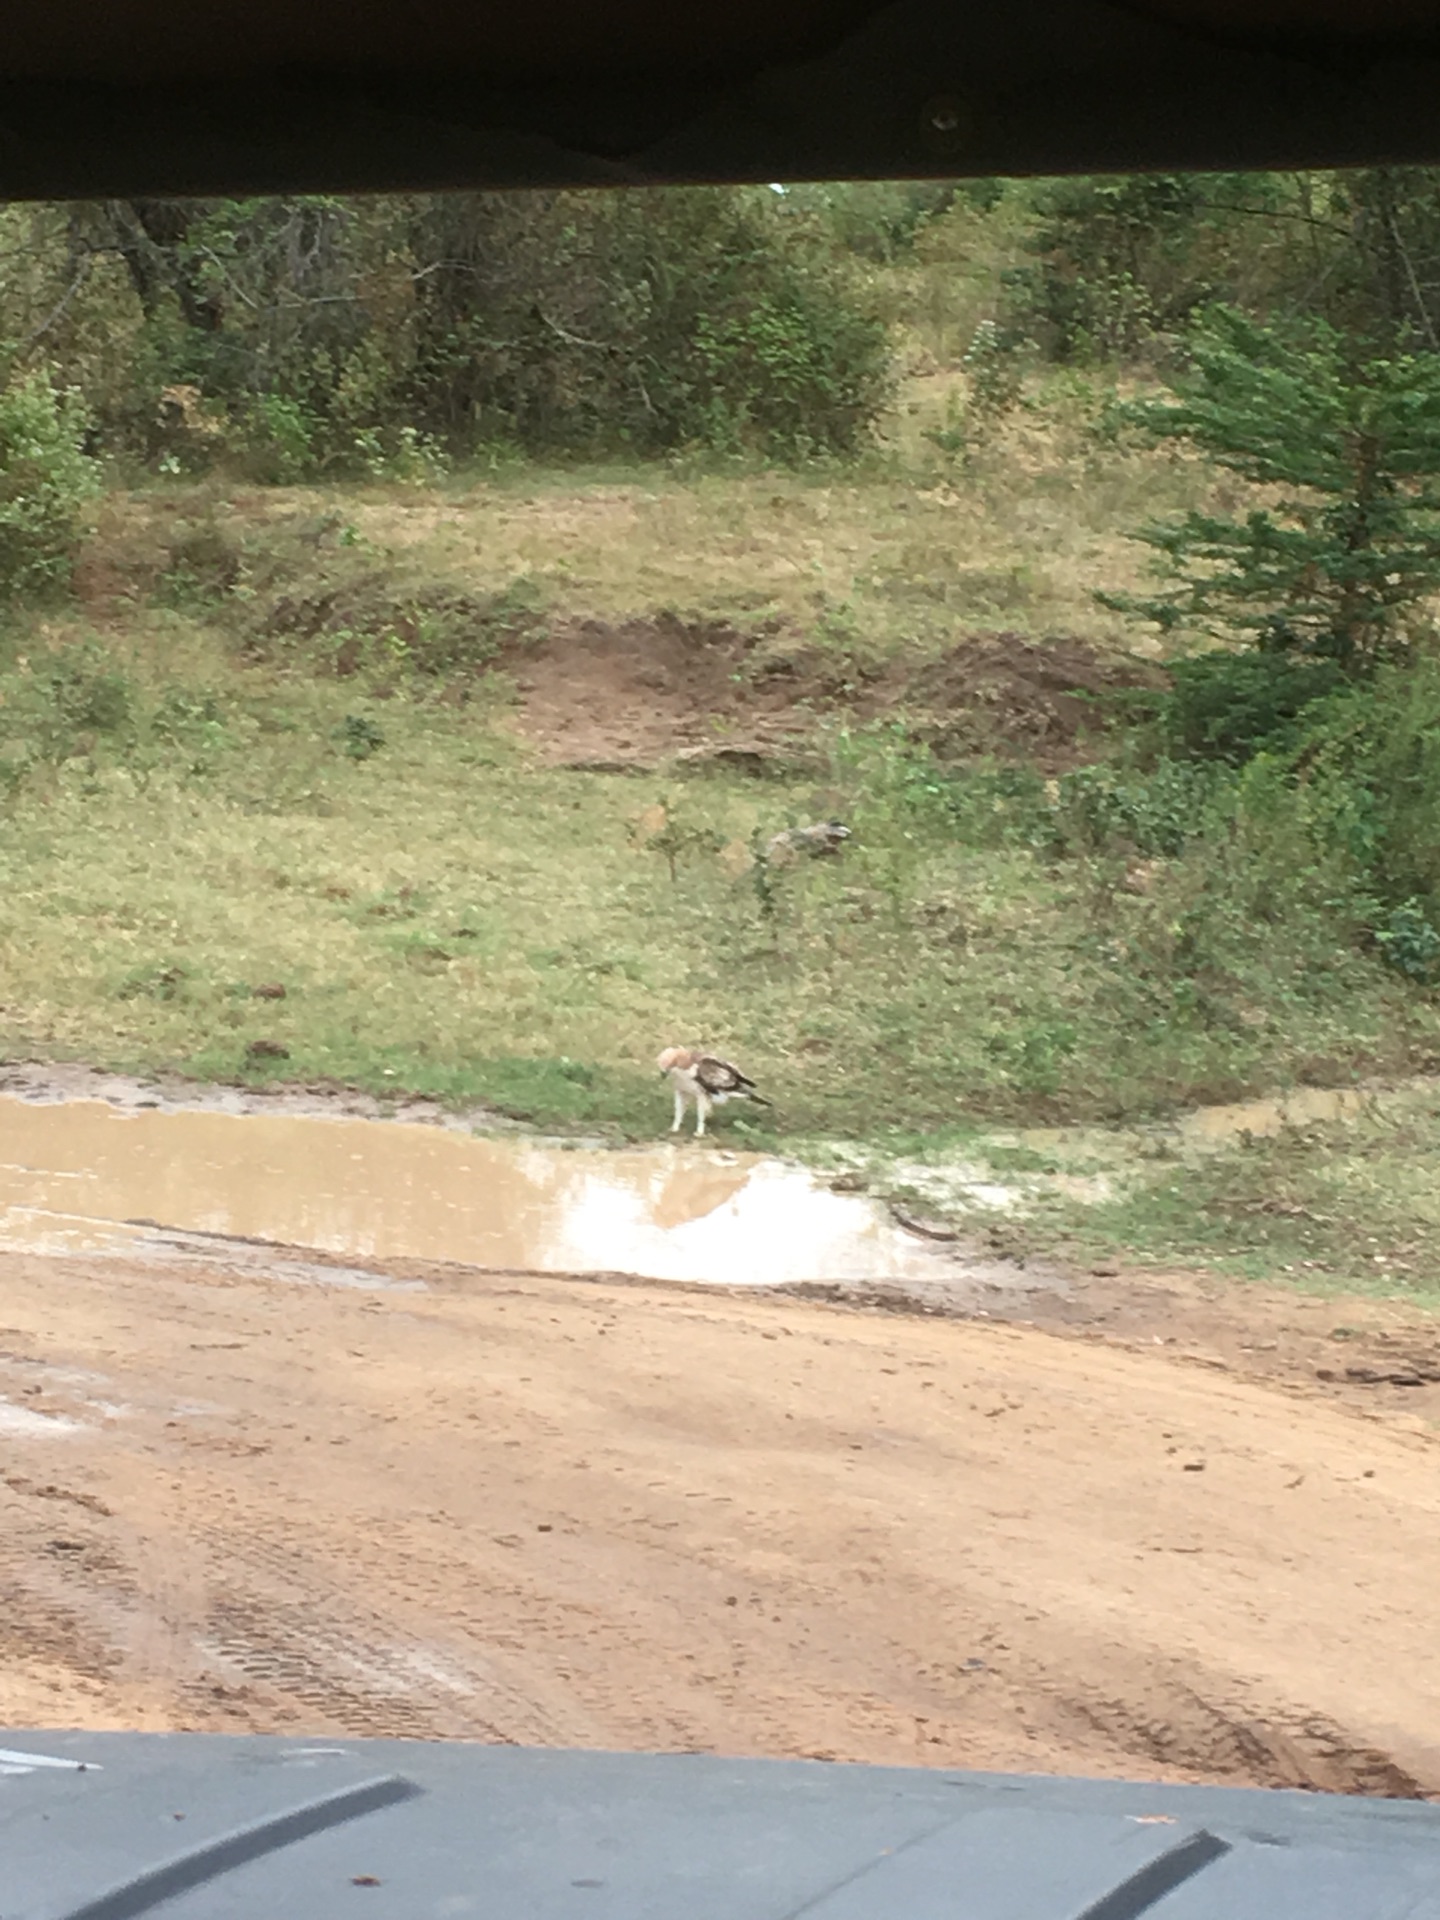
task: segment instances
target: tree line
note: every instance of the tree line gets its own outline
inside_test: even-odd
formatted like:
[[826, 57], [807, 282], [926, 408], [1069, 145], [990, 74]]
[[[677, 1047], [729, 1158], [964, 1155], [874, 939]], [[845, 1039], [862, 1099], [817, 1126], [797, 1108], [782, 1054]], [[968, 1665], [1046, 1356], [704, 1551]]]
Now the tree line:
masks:
[[258, 478], [283, 480], [464, 457], [504, 444], [535, 454], [660, 453], [692, 443], [782, 459], [855, 451], [888, 399], [891, 353], [883, 322], [865, 307], [841, 254], [812, 229], [782, 229], [762, 192], [678, 190], [649, 195], [479, 194], [350, 200], [328, 197], [200, 201], [134, 200], [6, 211], [0, 243], [0, 335], [13, 373], [44, 366], [57, 387], [78, 389], [91, 419], [91, 451], [171, 463], [208, 457], [204, 433], [175, 434], [175, 407], [203, 407], [209, 454], [244, 459]]

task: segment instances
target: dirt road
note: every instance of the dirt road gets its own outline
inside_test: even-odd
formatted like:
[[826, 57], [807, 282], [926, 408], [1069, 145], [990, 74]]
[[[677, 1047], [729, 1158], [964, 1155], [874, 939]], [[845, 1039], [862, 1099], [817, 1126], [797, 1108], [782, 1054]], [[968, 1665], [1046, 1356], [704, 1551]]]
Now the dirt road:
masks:
[[1153, 1347], [1129, 1350], [1031, 1329], [876, 1314], [784, 1297], [435, 1274], [389, 1291], [320, 1283], [316, 1268], [239, 1253], [210, 1261], [0, 1257], [0, 1723], [409, 1735], [1284, 1783], [1384, 1793], [1440, 1789], [1440, 1482], [1432, 1427]]

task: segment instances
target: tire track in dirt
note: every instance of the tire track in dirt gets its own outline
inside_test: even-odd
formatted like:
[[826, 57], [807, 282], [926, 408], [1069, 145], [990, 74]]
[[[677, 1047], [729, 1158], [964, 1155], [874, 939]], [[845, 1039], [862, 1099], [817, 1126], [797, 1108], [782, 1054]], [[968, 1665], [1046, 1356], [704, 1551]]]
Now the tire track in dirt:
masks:
[[198, 1543], [207, 1555], [212, 1589], [203, 1634], [210, 1659], [328, 1719], [347, 1734], [421, 1738], [458, 1737], [540, 1745], [565, 1743], [571, 1730], [539, 1706], [523, 1682], [506, 1675], [502, 1661], [456, 1633], [453, 1619], [432, 1637], [401, 1624], [419, 1596], [392, 1557], [381, 1580], [366, 1574], [369, 1604], [348, 1589], [355, 1576], [313, 1561], [290, 1542], [247, 1527], [203, 1531]]
[[[53, 1518], [33, 1498], [0, 1500], [0, 1646], [13, 1660], [28, 1660], [101, 1686], [129, 1686], [153, 1703], [141, 1717], [149, 1724], [208, 1722], [218, 1710], [243, 1712], [260, 1724], [277, 1715], [343, 1734], [425, 1738], [458, 1737], [533, 1744], [571, 1744], [591, 1729], [541, 1706], [520, 1677], [465, 1630], [465, 1619], [437, 1620], [434, 1635], [406, 1626], [426, 1583], [392, 1564], [390, 1578], [376, 1582], [366, 1569], [329, 1567], [275, 1534], [276, 1517], [240, 1509], [226, 1528], [188, 1529], [185, 1511], [205, 1504], [194, 1484], [166, 1501], [154, 1475], [142, 1498], [143, 1526], [93, 1516], [93, 1498], [51, 1485], [39, 1497], [86, 1515], [90, 1525], [53, 1532]], [[136, 1459], [125, 1477], [139, 1491], [146, 1467]], [[358, 1572], [373, 1595], [368, 1604], [351, 1591]]]
[[[127, 1591], [125, 1568], [105, 1527], [105, 1516], [94, 1517], [83, 1496], [11, 1471], [0, 1494], [0, 1669], [37, 1673], [42, 1689], [63, 1698], [73, 1688], [90, 1701], [111, 1689], [123, 1660], [122, 1619]], [[75, 1513], [87, 1515], [85, 1524], [76, 1525]]]
[[1325, 1717], [1287, 1708], [1262, 1721], [1237, 1702], [1224, 1706], [1176, 1678], [1157, 1678], [1154, 1695], [1140, 1712], [1135, 1701], [1079, 1693], [1067, 1703], [1086, 1725], [1120, 1742], [1164, 1772], [1180, 1771], [1210, 1781], [1390, 1798], [1424, 1797], [1426, 1785], [1392, 1756], [1360, 1740]]

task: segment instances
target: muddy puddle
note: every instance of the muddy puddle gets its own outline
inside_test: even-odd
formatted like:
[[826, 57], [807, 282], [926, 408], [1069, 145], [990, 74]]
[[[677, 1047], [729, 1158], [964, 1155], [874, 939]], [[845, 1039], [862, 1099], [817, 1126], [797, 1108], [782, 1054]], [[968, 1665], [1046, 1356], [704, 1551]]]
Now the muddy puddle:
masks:
[[[39, 1069], [9, 1069], [0, 1099], [0, 1246], [52, 1254], [128, 1250], [263, 1262], [273, 1278], [330, 1286], [398, 1286], [385, 1263], [415, 1262], [489, 1270], [716, 1284], [892, 1286], [952, 1308], [998, 1290], [1018, 1294], [1066, 1287], [1060, 1273], [1021, 1267], [958, 1241], [937, 1240], [924, 1223], [861, 1192], [838, 1192], [800, 1167], [710, 1144], [670, 1143], [622, 1150], [466, 1132], [461, 1121], [416, 1102], [396, 1117], [301, 1110], [247, 1096], [239, 1109], [221, 1089], [148, 1088], [136, 1082], [93, 1083], [80, 1098]], [[1386, 1088], [1300, 1089], [1279, 1097], [1200, 1109], [1163, 1128], [1019, 1130], [990, 1136], [975, 1160], [889, 1168], [889, 1177], [951, 1218], [992, 1219], [1056, 1199], [1091, 1205], [1108, 1199], [1157, 1152], [1183, 1160], [1293, 1128], [1354, 1119], [1440, 1092], [1428, 1077]], [[1028, 1171], [985, 1159], [985, 1149], [1025, 1150], [1049, 1166]], [[313, 1250], [331, 1265], [281, 1260], [278, 1249]]]
[[873, 1200], [831, 1191], [799, 1168], [713, 1146], [670, 1145], [616, 1151], [470, 1137], [436, 1127], [381, 1121], [205, 1111], [124, 1111], [102, 1101], [45, 1102], [0, 1095], [0, 1245], [53, 1254], [141, 1249], [163, 1232], [261, 1241], [378, 1262], [408, 1260], [547, 1274], [611, 1273], [656, 1280], [773, 1285], [811, 1281], [910, 1283], [941, 1280], [957, 1268], [947, 1251], [904, 1230]]
[[1381, 1089], [1353, 1088], [1343, 1089], [1301, 1088], [1277, 1097], [1198, 1109], [1180, 1121], [1177, 1130], [1183, 1143], [1196, 1150], [1225, 1146], [1247, 1138], [1271, 1138], [1291, 1128], [1354, 1120], [1370, 1112], [1382, 1112], [1415, 1094], [1440, 1090], [1434, 1078], [1410, 1080], [1397, 1087]]

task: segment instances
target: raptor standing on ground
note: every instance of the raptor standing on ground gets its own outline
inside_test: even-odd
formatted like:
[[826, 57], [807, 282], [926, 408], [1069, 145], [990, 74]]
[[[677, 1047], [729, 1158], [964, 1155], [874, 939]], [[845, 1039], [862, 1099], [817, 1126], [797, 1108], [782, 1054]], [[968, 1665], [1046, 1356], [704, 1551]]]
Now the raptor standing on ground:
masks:
[[785, 829], [771, 837], [765, 844], [765, 858], [773, 864], [782, 864], [801, 854], [817, 857], [837, 857], [846, 841], [853, 837], [851, 829], [842, 822], [833, 820]]
[[704, 1136], [709, 1108], [732, 1099], [748, 1099], [766, 1107], [772, 1104], [755, 1091], [755, 1083], [736, 1066], [716, 1056], [695, 1049], [670, 1047], [658, 1056], [657, 1065], [662, 1076], [671, 1079], [675, 1095], [675, 1107], [672, 1134], [680, 1131], [687, 1101], [694, 1101], [696, 1108], [695, 1136]]

